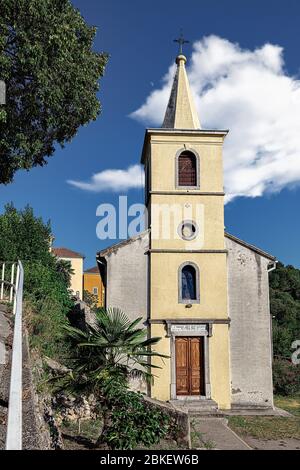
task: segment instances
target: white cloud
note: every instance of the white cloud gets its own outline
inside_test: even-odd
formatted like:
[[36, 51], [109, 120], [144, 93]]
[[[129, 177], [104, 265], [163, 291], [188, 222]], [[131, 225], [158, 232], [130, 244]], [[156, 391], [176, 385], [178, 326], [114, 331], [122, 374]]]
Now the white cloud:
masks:
[[[300, 83], [299, 79], [289, 76], [284, 69], [283, 50], [279, 45], [267, 44], [253, 51], [242, 49], [239, 45], [213, 35], [194, 43], [192, 56], [188, 63], [187, 70], [203, 128], [231, 129], [224, 146], [224, 166], [225, 188], [228, 201], [238, 196], [255, 197], [268, 193], [277, 192], [283, 188], [299, 185], [300, 181]], [[151, 92], [142, 106], [130, 116], [149, 125], [161, 126], [166, 108], [175, 68], [173, 64], [163, 78], [161, 88]]]
[[94, 174], [89, 182], [85, 182], [69, 180], [68, 183], [78, 188], [92, 192], [111, 191], [117, 192], [118, 191], [126, 191], [133, 188], [139, 188], [144, 186], [144, 174], [141, 165], [134, 165], [129, 167], [125, 170], [115, 169], [110, 169]]

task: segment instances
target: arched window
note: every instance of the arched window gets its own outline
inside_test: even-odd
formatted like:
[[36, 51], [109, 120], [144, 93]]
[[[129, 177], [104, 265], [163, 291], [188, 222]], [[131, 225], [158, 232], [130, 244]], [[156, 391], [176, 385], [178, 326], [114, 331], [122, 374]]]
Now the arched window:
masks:
[[195, 303], [199, 302], [199, 274], [197, 266], [192, 263], [184, 263], [179, 270], [179, 301], [182, 303]]
[[197, 186], [197, 159], [194, 153], [187, 151], [183, 151], [178, 158], [178, 186]]

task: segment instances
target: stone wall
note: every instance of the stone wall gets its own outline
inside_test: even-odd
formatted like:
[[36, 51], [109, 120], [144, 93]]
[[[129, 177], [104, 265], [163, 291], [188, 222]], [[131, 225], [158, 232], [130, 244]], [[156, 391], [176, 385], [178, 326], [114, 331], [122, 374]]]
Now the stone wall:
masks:
[[226, 246], [228, 250], [228, 282], [230, 329], [231, 383], [232, 407], [245, 405], [273, 407], [272, 365], [271, 354], [272, 356], [271, 323], [269, 304], [269, 288], [267, 267], [270, 261], [269, 259], [231, 239], [226, 238]]
[[51, 432], [48, 424], [45, 419], [45, 404], [42, 396], [37, 395], [36, 386], [34, 381], [32, 372], [34, 368], [33, 362], [30, 355], [28, 340], [28, 335], [26, 330], [24, 327], [23, 342], [23, 437], [23, 450], [49, 450], [53, 448]]
[[[156, 400], [146, 396], [143, 396], [147, 406], [158, 409], [170, 417], [174, 424], [174, 429], [171, 429], [167, 438], [173, 437], [176, 441], [179, 446], [185, 448], [191, 448], [190, 425], [188, 414], [186, 412], [179, 410], [169, 403]], [[174, 432], [173, 436], [169, 435]]]

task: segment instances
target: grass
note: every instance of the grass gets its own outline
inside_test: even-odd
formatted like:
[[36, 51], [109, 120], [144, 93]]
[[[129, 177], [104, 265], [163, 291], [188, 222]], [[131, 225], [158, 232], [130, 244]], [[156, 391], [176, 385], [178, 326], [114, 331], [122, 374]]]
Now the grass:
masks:
[[266, 439], [270, 440], [275, 439], [293, 438], [300, 439], [300, 419], [295, 417], [294, 418], [284, 417], [276, 417], [266, 416], [262, 417], [258, 416], [234, 416], [229, 418], [229, 426], [238, 434], [242, 436], [250, 436], [259, 439]]
[[101, 432], [102, 426], [102, 422], [99, 418], [95, 420], [81, 420], [80, 425], [80, 431], [78, 421], [64, 421], [60, 427], [62, 434], [64, 444], [64, 448], [68, 450], [85, 449], [87, 450], [93, 448], [94, 443], [95, 443]]
[[287, 411], [295, 416], [300, 418], [300, 395], [298, 396], [291, 397], [281, 396], [275, 396], [274, 399], [274, 403], [276, 407], [283, 409]]
[[[102, 426], [102, 419], [97, 419], [95, 420], [81, 420], [80, 427], [80, 431], [78, 421], [70, 421], [66, 420], [59, 426], [62, 433], [63, 442], [65, 450], [89, 450], [94, 448], [94, 445], [101, 432]], [[176, 450], [181, 449], [175, 441], [166, 439], [162, 439], [159, 443], [151, 446], [151, 450]], [[136, 447], [138, 449], [145, 450], [149, 450], [149, 447], [141, 446]]]
[[238, 434], [242, 436], [250, 436], [258, 439], [277, 440], [275, 439], [293, 438], [300, 439], [300, 397], [287, 397], [277, 396], [275, 399], [275, 405], [289, 412], [295, 416], [291, 417], [263, 416], [231, 416], [228, 423], [231, 428]]

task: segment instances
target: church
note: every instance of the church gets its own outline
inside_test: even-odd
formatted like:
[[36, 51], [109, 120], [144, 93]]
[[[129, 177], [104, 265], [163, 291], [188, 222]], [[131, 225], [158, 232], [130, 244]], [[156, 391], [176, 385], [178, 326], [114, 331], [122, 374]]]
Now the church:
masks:
[[226, 232], [224, 226], [224, 201], [222, 147], [228, 131], [201, 128], [185, 68], [186, 58], [181, 52], [176, 59], [177, 68], [162, 127], [146, 129], [141, 159], [145, 172], [145, 202], [148, 213], [146, 231], [97, 253], [97, 263], [104, 283], [106, 307], [119, 307], [131, 318], [143, 317], [151, 337], [162, 337], [154, 349], [169, 357], [162, 361], [159, 357], [152, 362], [161, 367], [153, 370], [154, 380], [148, 392], [152, 398], [179, 404], [190, 402], [199, 407], [212, 406], [219, 410], [240, 409], [260, 410], [273, 407], [272, 362], [272, 333], [269, 300], [269, 272], [277, 267], [275, 258], [262, 250]]

